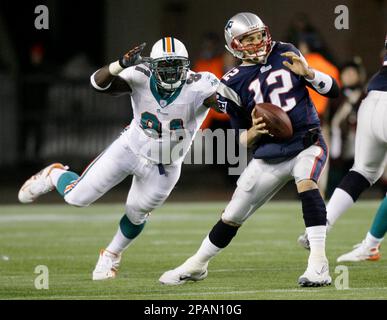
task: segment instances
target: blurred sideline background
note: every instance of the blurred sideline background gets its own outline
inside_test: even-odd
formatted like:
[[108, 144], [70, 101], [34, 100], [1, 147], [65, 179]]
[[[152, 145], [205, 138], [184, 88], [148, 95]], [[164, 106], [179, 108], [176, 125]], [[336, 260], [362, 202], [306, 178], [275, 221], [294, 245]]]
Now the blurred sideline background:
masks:
[[[220, 77], [237, 63], [224, 49], [223, 28], [229, 18], [238, 12], [249, 11], [258, 14], [269, 27], [274, 40], [291, 42], [301, 50], [311, 66], [326, 72], [338, 79], [342, 87], [342, 97], [333, 101], [313, 97], [323, 123], [325, 136], [331, 148], [331, 159], [321, 182], [327, 199], [342, 176], [352, 166], [356, 115], [367, 81], [380, 67], [383, 43], [387, 28], [387, 0], [318, 1], [252, 0], [237, 1], [169, 0], [147, 0], [137, 1], [113, 0], [75, 1], [71, 0], [21, 1], [1, 0], [0, 5], [0, 203], [17, 203], [17, 190], [26, 178], [53, 161], [63, 162], [79, 173], [111, 142], [130, 121], [132, 116], [129, 96], [114, 98], [95, 93], [89, 86], [89, 76], [100, 67], [116, 59], [136, 44], [147, 42], [146, 56], [154, 42], [162, 37], [171, 35], [184, 42], [190, 54], [191, 68], [196, 71], [208, 70]], [[227, 165], [184, 165], [180, 181], [169, 200], [228, 200], [234, 188], [236, 177], [227, 176]], [[46, 5], [49, 10], [49, 30], [37, 30], [34, 26], [36, 5]], [[336, 30], [334, 23], [337, 16], [334, 12], [337, 5], [346, 5], [349, 10], [349, 30]], [[129, 178], [99, 201], [124, 201], [130, 185]], [[227, 117], [210, 114], [202, 128], [229, 128]], [[386, 190], [386, 179], [382, 178], [373, 188], [365, 193], [362, 198], [381, 198]], [[277, 195], [275, 199], [295, 199], [296, 192], [292, 183]], [[60, 202], [61, 198], [52, 192], [40, 202]]]

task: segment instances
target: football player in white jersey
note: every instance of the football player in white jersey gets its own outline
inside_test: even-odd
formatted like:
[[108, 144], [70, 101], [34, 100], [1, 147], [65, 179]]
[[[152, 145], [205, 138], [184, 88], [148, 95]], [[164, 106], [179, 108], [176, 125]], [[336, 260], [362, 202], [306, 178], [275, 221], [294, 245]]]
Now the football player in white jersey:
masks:
[[19, 202], [30, 203], [49, 191], [56, 189], [68, 204], [81, 207], [90, 205], [129, 175], [134, 175], [125, 206], [125, 213], [120, 221], [118, 230], [109, 245], [101, 252], [92, 276], [93, 280], [101, 280], [115, 277], [121, 260], [121, 255], [131, 242], [140, 234], [151, 211], [163, 204], [179, 179], [182, 163], [196, 133], [200, 127], [210, 108], [217, 109], [216, 91], [220, 81], [210, 72], [195, 73], [188, 68], [190, 63], [187, 50], [182, 42], [172, 37], [166, 37], [156, 42], [151, 51], [150, 58], [141, 58], [145, 44], [135, 47], [120, 59], [96, 71], [91, 77], [91, 84], [98, 92], [115, 95], [130, 94], [134, 117], [131, 123], [113, 143], [94, 160], [80, 176], [70, 171], [68, 167], [58, 163], [51, 164], [27, 180], [19, 191]]
[[[363, 191], [364, 191], [372, 185], [382, 176], [387, 160], [387, 33], [385, 39], [385, 50], [382, 66], [369, 82], [367, 89], [367, 96], [361, 103], [358, 113], [354, 164], [352, 168], [342, 180], [334, 192], [327, 206], [327, 233], [331, 230], [336, 221], [355, 203]], [[381, 256], [379, 249], [387, 230], [387, 195], [378, 209], [371, 227], [362, 243], [355, 245], [353, 250], [338, 257], [337, 262], [378, 261]], [[309, 238], [307, 232], [298, 238], [299, 244], [309, 250]]]

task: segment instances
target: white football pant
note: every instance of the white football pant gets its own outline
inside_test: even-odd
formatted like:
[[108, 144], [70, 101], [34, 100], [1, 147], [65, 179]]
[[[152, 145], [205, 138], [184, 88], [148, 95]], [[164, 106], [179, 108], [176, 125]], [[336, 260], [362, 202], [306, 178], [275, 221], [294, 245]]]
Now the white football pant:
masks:
[[326, 163], [327, 153], [321, 146], [316, 145], [312, 145], [290, 160], [277, 163], [265, 161], [261, 159], [252, 159], [237, 181], [237, 187], [230, 201], [222, 215], [222, 219], [241, 225], [244, 221], [260, 207], [269, 200], [289, 181], [293, 179], [297, 183], [303, 180], [307, 180], [311, 179], [317, 182]]
[[355, 146], [355, 154], [354, 165], [352, 169], [361, 174], [373, 185], [382, 175], [385, 167], [387, 147], [387, 92], [379, 91], [370, 91], [367, 96], [362, 102], [359, 109], [357, 119], [357, 126]]
[[123, 180], [129, 175], [133, 175], [133, 181], [127, 199], [125, 212], [132, 223], [138, 225], [143, 223], [152, 210], [162, 205], [167, 198], [177, 182], [179, 178], [181, 170], [181, 164], [168, 165], [164, 165], [165, 174], [160, 174], [158, 166], [141, 156], [137, 155], [129, 148], [125, 131], [121, 136], [117, 139], [88, 166], [73, 188], [66, 194], [64, 198], [67, 203], [81, 207], [90, 205]]

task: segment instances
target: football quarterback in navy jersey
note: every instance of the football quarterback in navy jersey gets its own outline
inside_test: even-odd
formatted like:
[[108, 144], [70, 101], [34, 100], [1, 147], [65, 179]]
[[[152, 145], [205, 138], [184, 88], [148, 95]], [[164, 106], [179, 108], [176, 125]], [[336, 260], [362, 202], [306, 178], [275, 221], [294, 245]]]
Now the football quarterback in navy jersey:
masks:
[[[226, 48], [236, 57], [242, 60], [242, 64], [225, 74], [218, 89], [219, 104], [230, 116], [232, 127], [239, 131], [239, 142], [253, 150], [253, 158], [239, 178], [233, 197], [225, 209], [221, 218], [204, 240], [197, 253], [176, 269], [165, 272], [159, 281], [166, 284], [180, 284], [190, 280], [201, 280], [207, 276], [208, 261], [229, 244], [239, 228], [249, 216], [270, 199], [290, 180], [295, 180], [302, 205], [303, 215], [310, 242], [310, 254], [306, 271], [298, 280], [300, 286], [322, 286], [331, 284], [328, 262], [325, 253], [326, 223], [326, 208], [317, 186], [317, 182], [327, 159], [327, 149], [320, 130], [320, 122], [314, 106], [308, 94], [307, 86], [328, 97], [337, 97], [339, 90], [337, 84], [331, 77], [319, 71], [311, 69], [297, 48], [291, 44], [272, 41], [268, 28], [257, 15], [250, 13], [238, 13], [227, 22], [225, 29]], [[254, 111], [254, 105], [264, 102], [272, 103], [282, 108], [289, 116], [292, 123], [294, 134], [290, 140], [280, 143], [271, 137], [262, 118], [258, 118]]]
[[[342, 180], [339, 185], [335, 190], [327, 206], [327, 231], [330, 231], [333, 225], [342, 214], [356, 202], [362, 192], [371, 186], [382, 176], [387, 159], [387, 53], [385, 53], [381, 69], [373, 76], [368, 85], [367, 90], [367, 97], [362, 101], [358, 112], [357, 127], [355, 145], [355, 155], [354, 164], [352, 168]], [[379, 250], [380, 245], [387, 231], [387, 197], [385, 197], [377, 212], [371, 227], [364, 240], [351, 251], [338, 257], [337, 262], [351, 261], [352, 262], [369, 260], [374, 261], [379, 260], [381, 256]], [[303, 247], [309, 248], [308, 234], [304, 234], [297, 239]], [[385, 40], [385, 48], [387, 51], [387, 34]]]

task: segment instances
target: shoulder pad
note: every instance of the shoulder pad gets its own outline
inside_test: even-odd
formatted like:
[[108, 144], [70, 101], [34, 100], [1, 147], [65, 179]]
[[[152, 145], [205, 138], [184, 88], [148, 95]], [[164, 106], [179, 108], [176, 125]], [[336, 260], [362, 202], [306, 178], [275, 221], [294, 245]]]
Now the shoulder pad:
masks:
[[151, 74], [151, 72], [148, 67], [144, 64], [140, 64], [138, 65], [129, 67], [123, 70], [119, 75], [119, 76], [127, 82], [130, 86], [134, 86], [142, 84], [146, 79], [150, 78]]
[[289, 51], [296, 53], [298, 56], [300, 52], [292, 43], [282, 42], [276, 42], [276, 45], [274, 49], [278, 49], [280, 52], [284, 52]]
[[207, 98], [208, 97], [214, 93], [215, 93], [218, 87], [220, 82], [218, 78], [213, 74], [209, 72], [201, 72], [195, 73], [193, 72], [188, 75], [186, 82], [187, 85], [190, 86], [192, 85], [194, 90], [197, 91], [201, 92], [202, 95]]

